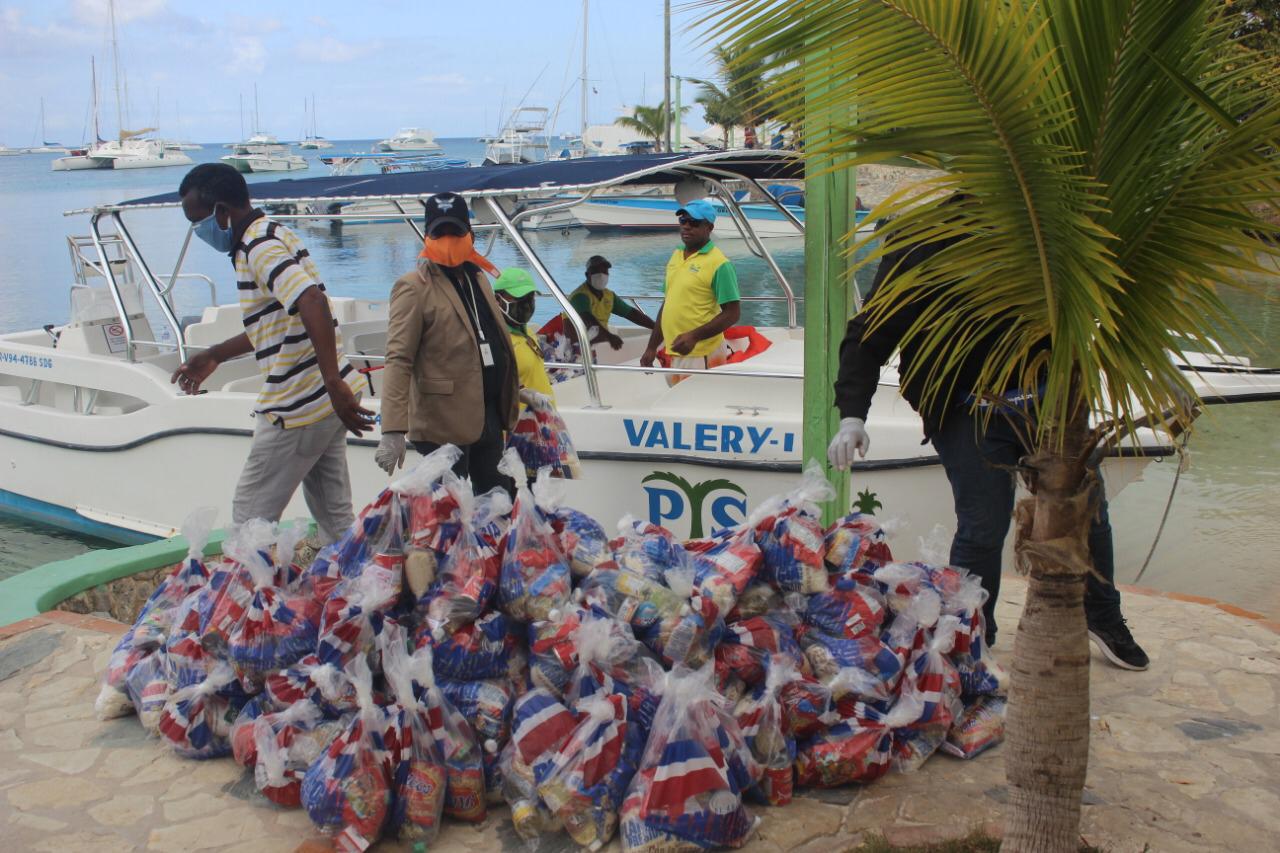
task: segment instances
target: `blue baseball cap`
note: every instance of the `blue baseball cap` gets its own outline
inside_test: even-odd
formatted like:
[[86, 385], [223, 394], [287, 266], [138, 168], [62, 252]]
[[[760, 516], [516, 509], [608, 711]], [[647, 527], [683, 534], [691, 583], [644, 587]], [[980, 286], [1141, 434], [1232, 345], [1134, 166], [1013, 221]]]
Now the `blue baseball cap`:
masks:
[[683, 214], [692, 219], [714, 223], [717, 215], [716, 210], [712, 203], [704, 199], [700, 199], [689, 202], [676, 211], [677, 216]]

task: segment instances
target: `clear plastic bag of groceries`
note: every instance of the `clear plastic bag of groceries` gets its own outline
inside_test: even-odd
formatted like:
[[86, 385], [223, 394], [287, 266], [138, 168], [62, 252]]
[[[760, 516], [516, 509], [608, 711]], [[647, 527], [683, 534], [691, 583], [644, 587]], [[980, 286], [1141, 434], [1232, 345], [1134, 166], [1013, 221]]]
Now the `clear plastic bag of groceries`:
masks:
[[623, 517], [618, 524], [619, 537], [611, 541], [615, 562], [618, 568], [659, 583], [668, 584], [668, 574], [674, 572], [688, 575], [690, 585], [694, 576], [691, 557], [672, 532], [660, 526], [628, 515]]
[[275, 525], [258, 519], [246, 523], [226, 544], [227, 553], [244, 567], [252, 581], [253, 591], [241, 621], [231, 628], [227, 641], [229, 659], [246, 689], [255, 692], [260, 689], [267, 676], [291, 665], [315, 650], [322, 608], [310, 594], [295, 594], [279, 582], [288, 575], [290, 563], [272, 564], [270, 545], [280, 536]]
[[635, 759], [627, 753], [629, 703], [624, 695], [599, 693], [581, 700], [576, 706], [581, 717], [577, 726], [551, 760], [551, 766], [536, 788], [541, 798], [576, 843], [591, 850], [598, 850], [612, 839], [618, 825], [618, 811], [636, 768]]
[[857, 571], [867, 571], [893, 561], [883, 528], [874, 516], [858, 512], [853, 512], [834, 522], [826, 531], [824, 539], [826, 566], [832, 574], [844, 574]]
[[358, 657], [351, 662], [348, 672], [358, 697], [358, 710], [345, 719], [343, 729], [307, 769], [302, 779], [301, 802], [312, 821], [322, 833], [335, 837], [335, 847], [357, 851], [366, 849], [380, 837], [391, 810], [391, 771], [396, 743], [387, 736], [397, 732], [395, 715], [375, 701], [370, 668], [364, 658]]
[[827, 571], [825, 561], [825, 530], [822, 524], [819, 504], [833, 499], [835, 491], [826, 479], [821, 466], [812, 460], [806, 468], [799, 486], [791, 493], [765, 501], [749, 516], [746, 525], [754, 529], [757, 543], [763, 554], [763, 575], [781, 591], [806, 594], [818, 593], [827, 589]]
[[916, 719], [896, 730], [894, 737], [894, 765], [902, 772], [915, 772], [945, 742], [949, 731], [962, 712], [960, 675], [948, 658], [960, 627], [959, 617], [948, 615], [940, 618], [932, 631], [920, 632], [921, 641], [909, 660], [901, 686], [901, 695], [920, 705], [920, 712]]
[[[742, 804], [743, 793], [760, 779], [760, 771], [730, 710], [713, 685], [710, 665], [694, 672], [679, 666], [669, 673], [639, 769], [632, 780], [626, 799], [639, 798], [631, 810], [624, 806], [621, 818], [624, 849], [634, 849], [633, 841], [656, 832], [704, 846], [740, 847], [749, 839], [756, 822]], [[628, 822], [637, 822], [643, 826], [628, 829]]]
[[508, 449], [499, 470], [517, 481], [517, 497], [503, 551], [499, 593], [499, 604], [511, 618], [524, 622], [551, 618], [552, 612], [562, 610], [569, 604], [572, 578], [568, 557], [548, 518], [560, 504], [560, 497], [548, 474], [540, 473], [532, 489], [528, 487], [518, 455]]
[[482, 745], [490, 740], [499, 745], [506, 743], [510, 736], [511, 713], [514, 700], [513, 689], [506, 678], [492, 678], [474, 681], [457, 681], [440, 678], [436, 683], [444, 695], [463, 717], [470, 721], [476, 736]]
[[283, 711], [261, 715], [249, 723], [247, 736], [252, 738], [255, 784], [265, 797], [278, 805], [294, 808], [301, 806], [301, 785], [305, 772], [343, 730], [345, 724], [336, 720], [326, 720], [319, 708], [312, 702], [301, 702]]
[[804, 625], [799, 632], [799, 640], [814, 677], [821, 681], [828, 681], [845, 669], [856, 669], [868, 676], [868, 693], [863, 697], [873, 702], [892, 699], [902, 677], [906, 657], [910, 651], [910, 647], [900, 652], [872, 633], [854, 639], [826, 634]]
[[[444, 813], [453, 818], [469, 822], [482, 822], [487, 814], [483, 752], [496, 753], [499, 745], [494, 741], [480, 741], [471, 723], [452, 703], [438, 685], [433, 650], [429, 643], [415, 646], [409, 660], [408, 669], [421, 704], [426, 708], [428, 728], [438, 747], [445, 766], [447, 780]], [[406, 634], [397, 628], [389, 633], [383, 644], [403, 645]]]
[[616, 568], [608, 536], [601, 524], [584, 512], [561, 505], [548, 513], [548, 518], [564, 552], [569, 556], [571, 571], [575, 578], [584, 578], [597, 568]]
[[158, 648], [170, 632], [175, 612], [184, 599], [207, 583], [210, 575], [204, 552], [212, 533], [217, 514], [215, 507], [203, 507], [192, 512], [183, 523], [182, 532], [188, 543], [188, 554], [157, 587], [142, 608], [132, 628], [121, 641], [121, 646], [129, 639], [135, 648], [149, 651]]
[[437, 678], [465, 681], [503, 677], [509, 670], [511, 659], [518, 645], [518, 638], [511, 619], [499, 611], [490, 611], [479, 619], [438, 640], [429, 626], [419, 626], [415, 633], [415, 647], [431, 646], [433, 650], [434, 670]]
[[754, 686], [763, 682], [766, 676], [768, 662], [771, 657], [784, 657], [790, 660], [793, 668], [808, 672], [808, 663], [795, 637], [795, 616], [789, 609], [781, 608], [762, 616], [755, 616], [726, 624], [722, 641], [715, 647], [715, 659], [717, 683], [724, 686], [732, 675], [740, 678], [748, 686]]
[[[582, 621], [590, 616], [591, 611], [578, 606], [571, 606], [556, 614], [556, 618], [531, 622], [528, 628], [528, 641], [530, 657], [529, 679], [532, 686], [545, 688], [561, 699], [569, 686], [573, 672], [578, 664], [577, 634]], [[605, 611], [597, 607], [595, 611], [605, 615]]]
[[878, 636], [889, 612], [883, 594], [869, 576], [852, 572], [830, 576], [830, 589], [808, 597], [803, 617], [805, 622], [827, 635], [856, 639], [866, 636]]
[[439, 834], [448, 788], [448, 773], [444, 759], [431, 727], [429, 707], [421, 701], [421, 689], [414, 683], [414, 673], [419, 667], [430, 672], [429, 650], [419, 656], [409, 656], [404, 632], [398, 631], [384, 635], [383, 662], [385, 676], [396, 703], [394, 709], [399, 716], [400, 745], [394, 758], [392, 774], [392, 808], [386, 828], [387, 834], [405, 841], [431, 844]]
[[510, 808], [512, 824], [516, 833], [530, 849], [536, 848], [541, 840], [558, 831], [561, 825], [537, 792], [537, 784], [533, 767], [523, 759], [516, 743], [513, 739], [499, 753], [497, 776], [501, 779], [500, 795]]
[[445, 445], [427, 455], [409, 472], [392, 484], [392, 489], [400, 494], [408, 506], [408, 524], [406, 540], [405, 582], [415, 599], [423, 596], [438, 577], [440, 563], [451, 550], [462, 526], [461, 502], [471, 493], [470, 484], [456, 476], [452, 470], [461, 457], [461, 450], [453, 445]]
[[571, 640], [576, 654], [576, 663], [564, 692], [566, 701], [574, 710], [579, 710], [579, 703], [590, 696], [621, 693], [630, 698], [640, 690], [656, 690], [655, 682], [662, 677], [661, 667], [634, 638], [626, 623], [608, 614], [589, 612], [582, 616]]
[[735, 608], [738, 598], [756, 577], [763, 564], [763, 555], [756, 542], [751, 528], [744, 526], [724, 534], [708, 548], [692, 554], [694, 578], [692, 606], [710, 620], [730, 614]]
[[785, 805], [792, 800], [794, 788], [794, 764], [796, 753], [796, 740], [787, 730], [783, 721], [783, 707], [779, 697], [783, 687], [800, 676], [792, 661], [784, 657], [768, 659], [768, 674], [766, 680], [737, 702], [734, 714], [744, 737], [762, 771], [761, 779], [756, 787], [752, 789], [759, 798], [769, 805]]
[[548, 398], [521, 406], [517, 422], [509, 433], [507, 448], [517, 452], [525, 468], [525, 478], [532, 479], [543, 469], [547, 469], [550, 477], [562, 479], [581, 479], [582, 474], [580, 462], [569, 432], [553, 403]]
[[555, 758], [577, 727], [578, 717], [548, 690], [535, 687], [525, 692], [513, 705], [511, 739], [501, 753], [502, 796], [511, 808], [513, 824], [517, 833], [526, 843], [535, 844], [540, 838], [559, 829], [559, 822], [538, 793], [538, 784], [546, 780]]
[[316, 650], [321, 662], [344, 668], [357, 656], [372, 656], [384, 621], [399, 603], [403, 586], [404, 564], [404, 520], [406, 510], [398, 495], [388, 490], [384, 516], [378, 528], [376, 541], [368, 543], [366, 560], [358, 574], [342, 578], [333, 588], [323, 607]]
[[425, 612], [426, 621], [438, 641], [478, 619], [485, 611], [497, 590], [501, 571], [501, 531], [513, 507], [510, 498], [502, 488], [496, 488], [483, 495], [472, 496], [468, 482], [459, 481], [459, 512], [461, 523], [451, 549], [440, 559], [438, 580], [419, 601], [419, 613]]
[[1004, 736], [1007, 699], [994, 695], [978, 695], [968, 702], [948, 732], [946, 740], [940, 748], [943, 752], [961, 759], [969, 759], [1001, 743]]
[[346, 675], [333, 663], [321, 663], [319, 657], [313, 654], [303, 658], [294, 665], [271, 674], [265, 681], [262, 697], [268, 708], [277, 711], [283, 710], [299, 702], [310, 702], [316, 704], [326, 716], [337, 717], [358, 710], [358, 701], [354, 686]]
[[833, 724], [813, 737], [797, 744], [796, 784], [809, 787], [831, 788], [874, 781], [887, 773], [891, 767], [894, 731], [918, 715], [920, 706], [911, 699], [900, 700], [887, 712], [877, 705], [858, 703], [851, 716]]
[[167, 666], [167, 657], [162, 649], [143, 655], [126, 673], [124, 685], [129, 699], [143, 729], [151, 733], [158, 733], [161, 714], [173, 690]]
[[[158, 731], [176, 753], [183, 757], [202, 760], [221, 757], [230, 754], [230, 734], [231, 728], [248, 697], [234, 690], [237, 680], [234, 670], [227, 664], [220, 662], [213, 666], [203, 680], [174, 689], [164, 704], [158, 723]], [[229, 688], [232, 692], [230, 696], [224, 694]]]

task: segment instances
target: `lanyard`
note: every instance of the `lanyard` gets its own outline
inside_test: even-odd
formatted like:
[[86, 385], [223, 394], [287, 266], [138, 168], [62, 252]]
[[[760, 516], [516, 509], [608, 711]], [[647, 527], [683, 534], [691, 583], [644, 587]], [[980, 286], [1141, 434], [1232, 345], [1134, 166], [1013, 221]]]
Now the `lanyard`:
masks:
[[[475, 292], [474, 280], [464, 270], [462, 274], [468, 284], [464, 292], [468, 295], [463, 296], [464, 291], [463, 287], [458, 287], [460, 297], [469, 310], [473, 320], [478, 341], [483, 344], [486, 340], [485, 332], [480, 320], [478, 309], [478, 299]], [[449, 277], [456, 285], [458, 280], [453, 277], [453, 272], [448, 272]]]

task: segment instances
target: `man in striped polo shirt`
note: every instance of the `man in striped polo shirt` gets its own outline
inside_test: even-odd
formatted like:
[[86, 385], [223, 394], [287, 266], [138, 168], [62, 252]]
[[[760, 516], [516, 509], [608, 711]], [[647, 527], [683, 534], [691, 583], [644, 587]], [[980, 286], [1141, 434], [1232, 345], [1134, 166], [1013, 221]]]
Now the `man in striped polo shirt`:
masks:
[[233, 260], [245, 332], [190, 357], [171, 377], [188, 394], [198, 393], [200, 386], [222, 362], [252, 352], [265, 379], [255, 407], [256, 424], [250, 453], [238, 483], [233, 503], [233, 522], [238, 524], [255, 517], [278, 521], [300, 483], [324, 543], [340, 537], [354, 520], [346, 455], [346, 431], [359, 435], [371, 428], [372, 413], [359, 406], [359, 396], [366, 388], [365, 378], [349, 364], [343, 352], [339, 327], [332, 315], [317, 268], [295, 233], [252, 206], [245, 180], [237, 170], [223, 163], [199, 164], [184, 177], [179, 188], [183, 210], [198, 237]]

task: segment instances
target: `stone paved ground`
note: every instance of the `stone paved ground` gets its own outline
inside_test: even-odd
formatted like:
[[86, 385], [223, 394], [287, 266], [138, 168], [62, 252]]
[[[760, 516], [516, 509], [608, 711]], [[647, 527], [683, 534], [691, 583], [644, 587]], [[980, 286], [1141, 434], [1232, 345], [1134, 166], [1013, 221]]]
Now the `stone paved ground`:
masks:
[[[1082, 830], [1087, 841], [1117, 851], [1276, 851], [1280, 837], [1280, 724], [1276, 694], [1280, 686], [1280, 635], [1271, 627], [1212, 606], [1132, 593], [1126, 596], [1126, 614], [1155, 661], [1148, 673], [1121, 673], [1094, 655], [1092, 751]], [[115, 639], [109, 623], [63, 613], [0, 631], [0, 850], [58, 851], [287, 851], [320, 846], [303, 811], [278, 809], [256, 793], [250, 778], [228, 759], [202, 763], [179, 759], [144, 734], [133, 717], [100, 723], [92, 717], [97, 681]], [[836, 851], [854, 846], [865, 832], [878, 831], [901, 843], [964, 833], [980, 824], [998, 832], [1005, 791], [1000, 749], [966, 763], [938, 755], [915, 775], [891, 775], [865, 788], [805, 792], [787, 807], [756, 810], [763, 818], [748, 851]], [[433, 849], [452, 851], [521, 850], [502, 809], [477, 828], [450, 823]], [[1004, 626], [1012, 627], [1025, 587], [1011, 578], [1001, 610]]]

